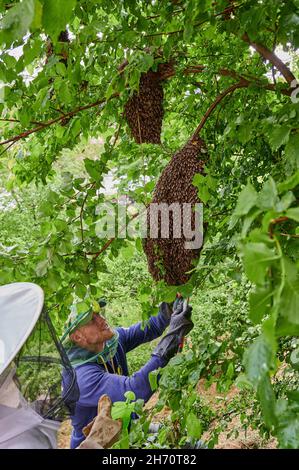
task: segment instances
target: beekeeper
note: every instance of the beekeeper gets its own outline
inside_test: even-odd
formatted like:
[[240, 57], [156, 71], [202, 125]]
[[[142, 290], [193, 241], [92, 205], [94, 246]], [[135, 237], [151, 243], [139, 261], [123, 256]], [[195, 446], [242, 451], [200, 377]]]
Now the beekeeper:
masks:
[[[178, 352], [182, 338], [194, 327], [191, 318], [192, 308], [180, 296], [172, 305], [164, 302], [160, 305], [157, 316], [152, 316], [146, 327], [142, 328], [141, 322], [127, 328], [112, 328], [108, 323], [103, 314], [93, 307], [86, 312], [78, 315], [73, 312], [67, 322], [62, 341], [72, 365], [75, 368], [80, 394], [72, 420], [73, 429], [71, 439], [71, 448], [77, 448], [85, 438], [82, 430], [96, 417], [99, 398], [106, 394], [112, 402], [125, 400], [124, 394], [128, 391], [133, 391], [137, 399], [142, 399], [146, 402], [153, 394], [149, 380], [149, 373], [165, 366], [171, 358]], [[168, 332], [160, 341], [154, 350], [148, 362], [137, 372], [129, 376], [126, 354], [140, 345], [153, 340], [161, 336], [168, 325]], [[99, 301], [100, 308], [105, 307], [105, 302]]]

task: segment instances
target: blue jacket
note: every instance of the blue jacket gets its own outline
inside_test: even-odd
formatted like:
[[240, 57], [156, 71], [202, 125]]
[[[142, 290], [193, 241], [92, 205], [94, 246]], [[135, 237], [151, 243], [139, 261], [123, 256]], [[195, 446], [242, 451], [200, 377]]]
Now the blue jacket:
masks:
[[148, 342], [160, 336], [168, 325], [169, 321], [162, 313], [160, 308], [158, 315], [150, 318], [148, 325], [143, 330], [140, 322], [128, 328], [117, 328], [119, 335], [119, 343], [117, 352], [113, 359], [115, 369], [119, 371], [121, 375], [116, 375], [113, 371], [111, 363], [107, 363], [108, 373], [103, 365], [93, 362], [76, 367], [76, 373], [78, 385], [80, 392], [80, 397], [76, 405], [75, 414], [71, 417], [72, 421], [73, 430], [71, 438], [71, 448], [76, 448], [85, 438], [81, 430], [97, 415], [97, 406], [99, 398], [104, 394], [108, 395], [112, 402], [119, 401], [125, 401], [124, 394], [128, 391], [132, 391], [136, 394], [136, 399], [142, 399], [146, 402], [151, 396], [152, 392], [148, 376], [150, 372], [166, 365], [166, 361], [157, 356], [152, 355], [149, 361], [137, 372], [130, 377], [127, 364], [126, 353], [132, 350], [141, 344]]

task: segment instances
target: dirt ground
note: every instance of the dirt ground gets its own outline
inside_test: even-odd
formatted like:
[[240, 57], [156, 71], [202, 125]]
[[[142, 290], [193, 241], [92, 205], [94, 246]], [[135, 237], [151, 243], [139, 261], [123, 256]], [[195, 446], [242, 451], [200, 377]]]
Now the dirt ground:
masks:
[[[246, 449], [263, 448], [272, 449], [277, 447], [277, 441], [273, 438], [265, 442], [261, 438], [257, 430], [249, 429], [245, 432], [238, 416], [234, 416], [229, 423], [227, 429], [219, 435], [218, 444], [214, 446], [217, 449]], [[228, 403], [239, 393], [238, 389], [234, 387], [225, 395], [216, 391], [216, 384], [214, 383], [206, 390], [202, 379], [198, 384], [198, 390], [202, 396], [212, 408], [218, 411], [221, 409], [225, 410]], [[60, 428], [58, 436], [58, 447], [62, 449], [69, 448], [71, 429], [71, 422], [68, 420], [63, 422]], [[166, 407], [162, 411], [154, 415], [153, 422], [162, 422], [169, 415], [170, 411]], [[157, 393], [151, 398], [145, 406], [146, 409], [151, 410], [157, 401]], [[204, 441], [208, 440], [211, 432], [217, 421], [211, 424], [211, 429], [203, 434], [202, 439]], [[228, 437], [226, 436], [232, 431], [232, 436]], [[238, 437], [233, 437], [236, 432], [238, 433]]]

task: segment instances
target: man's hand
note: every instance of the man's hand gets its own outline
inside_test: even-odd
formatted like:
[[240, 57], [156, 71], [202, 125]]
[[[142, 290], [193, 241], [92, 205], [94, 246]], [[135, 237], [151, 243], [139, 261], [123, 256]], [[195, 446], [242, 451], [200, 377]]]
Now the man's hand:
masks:
[[192, 329], [194, 325], [191, 319], [192, 308], [188, 305], [187, 301], [184, 301], [182, 297], [176, 299], [173, 305], [173, 312], [171, 316], [168, 333], [163, 337], [153, 352], [153, 355], [156, 355], [164, 359], [168, 362], [178, 351], [184, 336], [189, 333]]
[[108, 395], [102, 395], [98, 402], [98, 413], [94, 420], [83, 429], [83, 434], [87, 437], [76, 449], [99, 449], [110, 448], [118, 439], [121, 432], [122, 426], [121, 420], [113, 420], [111, 417], [111, 409], [112, 403]]
[[170, 303], [164, 302], [161, 303], [159, 307], [160, 312], [165, 319], [169, 321], [172, 315], [176, 309], [178, 304], [182, 299], [182, 295], [178, 292], [176, 296], [176, 297], [175, 301]]

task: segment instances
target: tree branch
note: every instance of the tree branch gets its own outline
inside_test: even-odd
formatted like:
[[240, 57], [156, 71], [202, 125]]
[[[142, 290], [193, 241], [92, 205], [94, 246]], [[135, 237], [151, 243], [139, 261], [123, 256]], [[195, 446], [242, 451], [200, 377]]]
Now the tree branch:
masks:
[[[87, 105], [82, 106], [77, 108], [76, 109], [56, 118], [41, 124], [34, 128], [23, 132], [11, 138], [4, 141], [0, 142], [0, 145], [4, 145], [8, 143], [16, 142], [34, 133], [42, 130], [67, 118], [70, 118], [82, 111], [95, 107], [107, 102], [107, 99], [103, 98]], [[109, 99], [111, 99], [119, 96], [119, 93], [115, 93]]]
[[276, 224], [280, 224], [284, 222], [289, 220], [290, 219], [286, 216], [282, 216], [275, 219], [272, 219], [269, 225], [268, 233], [271, 239], [273, 238], [273, 228]]
[[272, 63], [279, 71], [290, 85], [296, 78], [288, 67], [283, 63], [281, 59], [279, 59], [275, 53], [270, 50], [265, 46], [261, 44], [251, 41], [247, 33], [242, 36], [242, 39], [250, 45], [265, 59]]
[[209, 117], [220, 102], [229, 94], [240, 88], [248, 87], [248, 82], [245, 80], [240, 80], [239, 82], [229, 87], [220, 94], [210, 106], [204, 115], [200, 123], [196, 129], [189, 142], [196, 141], [198, 137], [200, 132], [204, 126]]
[[[4, 141], [0, 142], [0, 145], [4, 145], [8, 143], [13, 143], [25, 138], [33, 133], [38, 132], [48, 127], [73, 116], [81, 111], [95, 107], [106, 102], [106, 99], [101, 99], [93, 103], [77, 108], [76, 109], [44, 123], [38, 123], [37, 127], [26, 131]], [[223, 68], [216, 72], [223, 76], [229, 76], [236, 79], [240, 79], [239, 84], [233, 85], [234, 89], [243, 87], [247, 87], [253, 84], [270, 91], [276, 92], [278, 91], [284, 95], [289, 96], [291, 95], [292, 91], [291, 89], [284, 89], [278, 90], [274, 84], [264, 84], [258, 77], [252, 77], [246, 78], [246, 76], [239, 74], [234, 71]], [[265, 48], [264, 46], [256, 45], [267, 54], [267, 60], [275, 60], [275, 63], [280, 71], [284, 70], [285, 74], [283, 75], [288, 78], [287, 80], [290, 84], [295, 78], [291, 71], [289, 70], [275, 54]], [[160, 79], [163, 80], [171, 78], [176, 74], [174, 67], [170, 66], [160, 72]], [[202, 73], [206, 67], [203, 65], [194, 65], [186, 68], [183, 72], [185, 74]], [[12, 119], [0, 119], [3, 121], [19, 122], [18, 120]], [[108, 99], [111, 99], [119, 96], [119, 93], [115, 93]], [[127, 64], [123, 63], [120, 72]], [[242, 81], [242, 86], [239, 85]], [[3, 154], [7, 149], [2, 152]], [[249, 43], [253, 46], [253, 43]]]
[[[248, 76], [245, 74], [239, 74], [232, 70], [221, 68], [215, 73], [224, 76], [228, 76], [240, 80], [246, 80], [248, 85], [253, 84], [261, 88], [271, 91], [276, 92], [278, 91], [283, 94], [287, 96], [291, 96], [292, 90], [290, 89], [284, 89], [278, 90], [274, 84], [267, 83], [263, 83], [258, 77]], [[193, 66], [189, 66], [184, 69], [183, 72], [186, 75], [200, 73], [204, 72], [207, 66], [201, 65], [195, 65]], [[176, 74], [174, 67], [168, 67], [165, 71], [160, 72], [161, 81], [166, 79], [171, 78]]]

